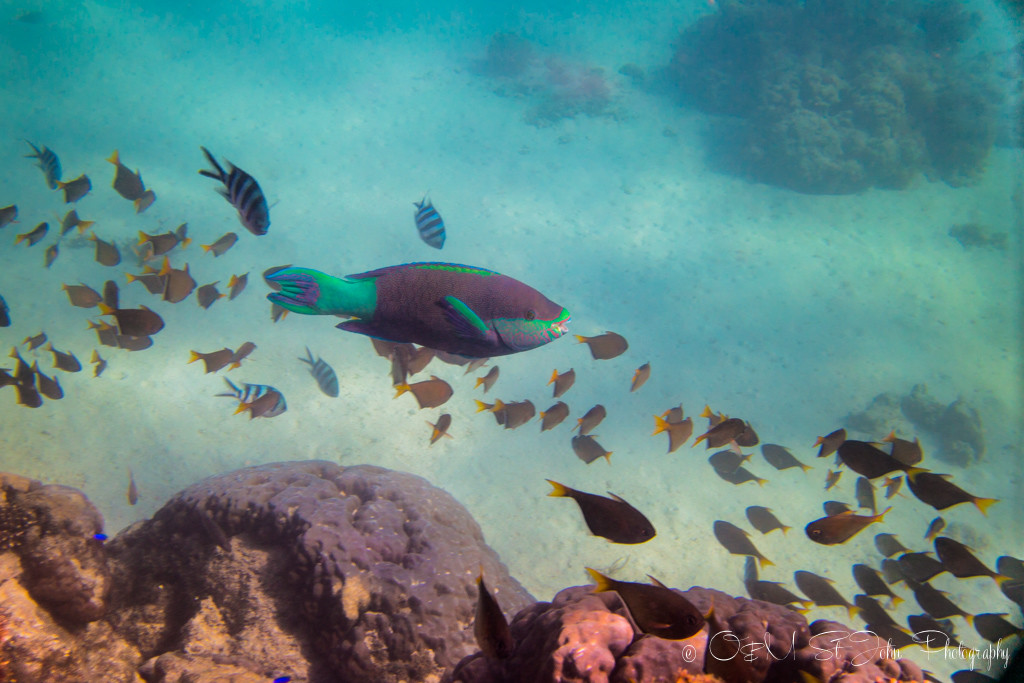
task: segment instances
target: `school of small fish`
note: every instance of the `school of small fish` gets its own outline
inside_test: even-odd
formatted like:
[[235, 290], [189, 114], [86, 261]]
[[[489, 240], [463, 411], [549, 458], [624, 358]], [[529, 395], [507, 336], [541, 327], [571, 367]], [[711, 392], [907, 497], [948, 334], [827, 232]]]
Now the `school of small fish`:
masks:
[[[419, 409], [439, 409], [455, 396], [455, 386], [438, 376], [410, 382], [434, 360], [477, 371], [497, 356], [525, 351], [554, 341], [568, 332], [569, 312], [526, 284], [482, 268], [444, 263], [413, 263], [339, 277], [287, 264], [263, 271], [274, 323], [287, 313], [348, 316], [339, 329], [369, 336], [376, 354], [388, 361], [395, 399], [410, 393]], [[911, 634], [933, 626], [957, 641], [949, 618], [964, 617], [984, 639], [995, 643], [1023, 632], [999, 614], [971, 614], [927, 582], [944, 571], [958, 578], [985, 577], [994, 579], [1008, 599], [1024, 609], [1024, 560], [1001, 556], [992, 569], [965, 544], [943, 533], [945, 520], [936, 516], [923, 535], [935, 551], [912, 552], [891, 534], [877, 534], [878, 568], [863, 562], [852, 565], [853, 578], [864, 593], [847, 601], [825, 577], [802, 569], [792, 575], [800, 596], [779, 582], [760, 580], [758, 570], [774, 564], [735, 520], [716, 520], [709, 531], [726, 552], [746, 558], [744, 582], [750, 597], [798, 609], [838, 606], [863, 619], [867, 629], [892, 639], [897, 648], [913, 643]], [[953, 483], [949, 475], [929, 471], [920, 443], [889, 434], [875, 443], [848, 439], [844, 428], [817, 439], [818, 458], [835, 457], [823, 488], [828, 492], [847, 469], [855, 474], [857, 511], [842, 501], [823, 500], [824, 516], [804, 522], [804, 539], [825, 547], [843, 544], [874, 524], [883, 524], [901, 502], [877, 511], [876, 488], [892, 503], [903, 483], [919, 502], [940, 511], [969, 502], [983, 514], [996, 500], [971, 494]], [[695, 420], [678, 404], [655, 416], [654, 435], [666, 433], [670, 455], [689, 442], [715, 451], [707, 458], [712, 472], [730, 485], [770, 483], [747, 469], [756, 447], [779, 476], [805, 476], [812, 469], [784, 445], [763, 442], [749, 421], [704, 408], [705, 430], [694, 438]], [[135, 300], [144, 290], [154, 307], [182, 302], [194, 294], [203, 310], [225, 297], [230, 302], [246, 290], [248, 271], [199, 286], [187, 262], [174, 266], [191, 240], [186, 222], [176, 230], [156, 235], [140, 231], [134, 254], [142, 272], [123, 271]], [[124, 305], [116, 281], [107, 278], [100, 291], [85, 283], [62, 285], [72, 307], [98, 311], [89, 323], [100, 345], [127, 352], [149, 349], [165, 323], [159, 312], [142, 303]], [[637, 631], [666, 639], [683, 639], [697, 633], [708, 619], [679, 594], [652, 578], [652, 583], [621, 582], [588, 567], [597, 592], [616, 591], [624, 601]], [[56, 240], [46, 248], [42, 265], [49, 269], [61, 255], [60, 241], [75, 228], [95, 244], [94, 261], [103, 268], [118, 268], [123, 256], [117, 242], [97, 236], [102, 220], [82, 220], [77, 207], [93, 188], [86, 174], [63, 182], [61, 162], [53, 149], [28, 142], [46, 185], [77, 206], [64, 214]], [[636, 545], [652, 540], [657, 533], [649, 518], [620, 495], [585, 492], [549, 479], [551, 497], [572, 498], [589, 533], [613, 543]], [[512, 431], [538, 418], [541, 432], [556, 430], [574, 412], [562, 398], [575, 386], [576, 370], [572, 368], [550, 374], [553, 404], [539, 412], [531, 399], [476, 401], [477, 412], [491, 413], [499, 427]], [[269, 206], [257, 180], [228, 161], [226, 170], [204, 146], [200, 148], [212, 168], [198, 173], [221, 183], [216, 189], [236, 210], [240, 223], [254, 236], [266, 236], [270, 225]], [[16, 345], [10, 353], [14, 368], [0, 368], [0, 388], [12, 386], [18, 404], [34, 409], [65, 396], [57, 375], [25, 361]], [[504, 615], [480, 575], [473, 633], [487, 657], [505, 658], [516, 648]], [[237, 402], [235, 413], [248, 412], [250, 419], [278, 417], [288, 411], [284, 393], [272, 386], [222, 378], [228, 388], [217, 395]], [[612, 455], [594, 433], [609, 411], [599, 402], [582, 411], [564, 445], [587, 466], [600, 459], [613, 466]], [[142, 214], [157, 197], [115, 152], [106, 160], [116, 167], [111, 187]], [[786, 554], [780, 540], [792, 527], [776, 516], [789, 517], [780, 498], [779, 510], [753, 505], [746, 508], [746, 522], [763, 537], [777, 530], [770, 554]], [[258, 346], [247, 340], [236, 347], [192, 352], [188, 363], [201, 361], [206, 374], [236, 369]], [[414, 222], [422, 242], [439, 250], [446, 241], [445, 223], [427, 196], [415, 204]], [[612, 360], [628, 352], [629, 344], [623, 335], [607, 331], [593, 336], [574, 335], [595, 361]], [[30, 352], [42, 349], [52, 354], [52, 370], [79, 374], [83, 365], [71, 350], [61, 350], [41, 331], [20, 343]], [[339, 398], [341, 385], [333, 367], [306, 347], [302, 362], [324, 396]], [[910, 617], [909, 632], [889, 617], [879, 598], [894, 606], [905, 599], [892, 590], [902, 582], [925, 614]], [[623, 391], [638, 392], [653, 376], [650, 361], [622, 377]], [[423, 440], [428, 447], [451, 435], [452, 414], [440, 413]], [[201, 246], [216, 259], [238, 244], [239, 235], [231, 231]], [[52, 234], [44, 220], [14, 239], [30, 249]], [[501, 372], [495, 364], [474, 382], [486, 395], [496, 386]], [[14, 325], [18, 315], [0, 295], [0, 328]], [[0, 229], [19, 221], [18, 206], [0, 207]], [[128, 469], [127, 501], [135, 506], [140, 496], [134, 473]], [[109, 364], [94, 348], [90, 362], [98, 379]], [[424, 292], [441, 298], [419, 300], [407, 291]], [[226, 279], [226, 293], [217, 288]]]

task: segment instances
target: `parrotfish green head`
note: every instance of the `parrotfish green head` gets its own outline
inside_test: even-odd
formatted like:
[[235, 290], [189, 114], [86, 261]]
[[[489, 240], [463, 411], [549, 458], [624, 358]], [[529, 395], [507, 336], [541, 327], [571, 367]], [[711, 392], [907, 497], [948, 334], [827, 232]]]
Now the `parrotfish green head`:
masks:
[[566, 334], [571, 317], [567, 309], [551, 301], [535, 290], [524, 285], [517, 283], [524, 290], [531, 290], [529, 295], [522, 291], [517, 292], [518, 296], [512, 297], [519, 305], [507, 315], [493, 318], [489, 321], [492, 328], [498, 335], [504, 345], [518, 352], [540, 347]]

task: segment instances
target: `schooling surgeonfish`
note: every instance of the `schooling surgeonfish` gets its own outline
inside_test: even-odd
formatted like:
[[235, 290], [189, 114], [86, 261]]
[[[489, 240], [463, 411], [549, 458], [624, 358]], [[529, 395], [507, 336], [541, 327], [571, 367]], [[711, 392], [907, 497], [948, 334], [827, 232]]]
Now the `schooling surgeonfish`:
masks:
[[120, 253], [116, 245], [98, 238], [94, 233], [90, 233], [89, 239], [95, 243], [95, 260], [102, 265], [110, 267], [118, 265], [121, 261]]
[[229, 293], [229, 301], [237, 297], [245, 288], [247, 284], [247, 280], [248, 272], [239, 276], [233, 275], [230, 278], [228, 283]]
[[649, 361], [638, 368], [637, 368], [632, 379], [630, 391], [634, 392], [638, 389], [649, 379], [651, 370]]
[[137, 214], [146, 210], [156, 199], [155, 192], [146, 189], [138, 171], [132, 172], [128, 167], [121, 163], [118, 152], [116, 149], [107, 161], [114, 164], [116, 168], [112, 186], [123, 198], [133, 202]]
[[438, 407], [448, 401], [454, 393], [451, 385], [444, 380], [432, 375], [430, 379], [412, 384], [403, 383], [395, 386], [396, 391], [395, 398], [409, 391], [415, 397], [421, 409]]
[[207, 245], [200, 245], [205, 253], [213, 253], [214, 257], [218, 257], [222, 255], [232, 247], [238, 241], [238, 235], [233, 232], [228, 232], [211, 244]]
[[577, 435], [572, 437], [571, 443], [574, 453], [587, 464], [590, 464], [603, 456], [609, 464], [612, 451], [607, 451], [597, 442], [593, 436], [587, 435]]
[[442, 249], [446, 238], [445, 227], [443, 220], [428, 198], [424, 197], [420, 202], [413, 202], [416, 209], [414, 219], [421, 238], [426, 244], [437, 249]]
[[19, 244], [23, 241], [27, 242], [27, 246], [33, 246], [42, 240], [46, 235], [50, 225], [46, 222], [42, 222], [36, 226], [33, 230], [16, 236], [15, 244]]
[[642, 513], [620, 497], [610, 493], [610, 498], [573, 489], [552, 480], [547, 480], [554, 488], [548, 495], [552, 497], [567, 497], [576, 501], [582, 513], [586, 524], [591, 533], [615, 543], [626, 544], [637, 544], [646, 542], [656, 535], [654, 527]]
[[655, 427], [652, 436], [662, 432], [667, 432], [669, 436], [668, 454], [674, 452], [689, 439], [693, 431], [693, 422], [691, 417], [683, 418], [682, 406], [671, 409], [659, 416], [654, 415]]
[[226, 161], [229, 171], [227, 173], [204, 146], [200, 148], [216, 171], [200, 170], [200, 174], [220, 181], [225, 187], [217, 189], [238, 212], [241, 224], [254, 235], [266, 235], [270, 224], [269, 211], [265, 197], [257, 181], [243, 170]]
[[119, 335], [131, 337], [148, 337], [160, 331], [164, 326], [164, 320], [156, 313], [143, 305], [138, 308], [122, 309], [112, 309], [100, 301], [99, 306], [102, 315], [113, 315], [116, 319]]
[[25, 140], [33, 148], [33, 153], [25, 156], [27, 158], [35, 158], [39, 167], [43, 173], [47, 186], [51, 189], [56, 189], [58, 183], [61, 179], [62, 173], [61, 165], [58, 157], [54, 152], [44, 145], [41, 151], [35, 144]]
[[539, 413], [541, 420], [541, 430], [542, 432], [553, 428], [565, 420], [568, 416], [570, 411], [568, 405], [562, 401], [558, 401], [545, 411]]
[[320, 357], [314, 358], [308, 347], [306, 346], [307, 358], [298, 358], [300, 361], [309, 365], [311, 375], [313, 376], [322, 392], [331, 397], [337, 397], [339, 394], [339, 386], [337, 377], [332, 367], [328, 364]]
[[267, 295], [270, 301], [298, 313], [320, 315], [345, 315], [355, 318], [336, 325], [341, 329], [393, 342], [408, 342], [472, 358], [481, 358], [510, 354], [542, 346], [564, 335], [570, 320], [570, 312], [522, 282], [483, 268], [443, 263], [414, 263], [387, 267], [339, 278], [312, 269], [287, 267], [265, 275], [265, 279], [280, 290]]

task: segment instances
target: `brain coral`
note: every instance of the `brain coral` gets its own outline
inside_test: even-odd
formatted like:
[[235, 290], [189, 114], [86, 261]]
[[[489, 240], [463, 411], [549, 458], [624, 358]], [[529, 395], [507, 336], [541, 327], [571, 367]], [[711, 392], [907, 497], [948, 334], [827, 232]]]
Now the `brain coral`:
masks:
[[[476, 600], [475, 578], [482, 569], [500, 604], [510, 614], [533, 602], [484, 542], [479, 526], [455, 499], [416, 476], [369, 466], [342, 467], [322, 460], [255, 466], [201, 481], [176, 495], [151, 520], [132, 527], [106, 546], [118, 573], [114, 621], [149, 658], [170, 650], [184, 650], [188, 656], [243, 656], [266, 675], [303, 674], [314, 680], [417, 681], [438, 679], [442, 672], [476, 649], [471, 627]], [[282, 642], [278, 652], [269, 652], [267, 642]], [[303, 657], [313, 663], [295, 671]]]
[[977, 18], [953, 0], [806, 0], [722, 0], [719, 11], [704, 16], [681, 34], [666, 72], [669, 83], [684, 103], [716, 116], [706, 141], [710, 163], [723, 170], [755, 180], [809, 193], [853, 193], [870, 187], [901, 188], [920, 172], [958, 187], [976, 177], [997, 135], [999, 102], [984, 57], [961, 58], [961, 48], [973, 31]]

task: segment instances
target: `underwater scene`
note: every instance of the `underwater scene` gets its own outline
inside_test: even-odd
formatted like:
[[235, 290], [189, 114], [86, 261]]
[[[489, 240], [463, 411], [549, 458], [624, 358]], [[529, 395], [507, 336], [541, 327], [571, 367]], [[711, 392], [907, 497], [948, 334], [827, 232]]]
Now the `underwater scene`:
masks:
[[282, 0], [0, 0], [0, 348], [0, 681], [472, 682], [613, 681], [659, 682], [991, 681], [1006, 674], [1024, 633], [1024, 248], [1024, 32], [1021, 7], [988, 0], [667, 0], [663, 2], [289, 2]]

